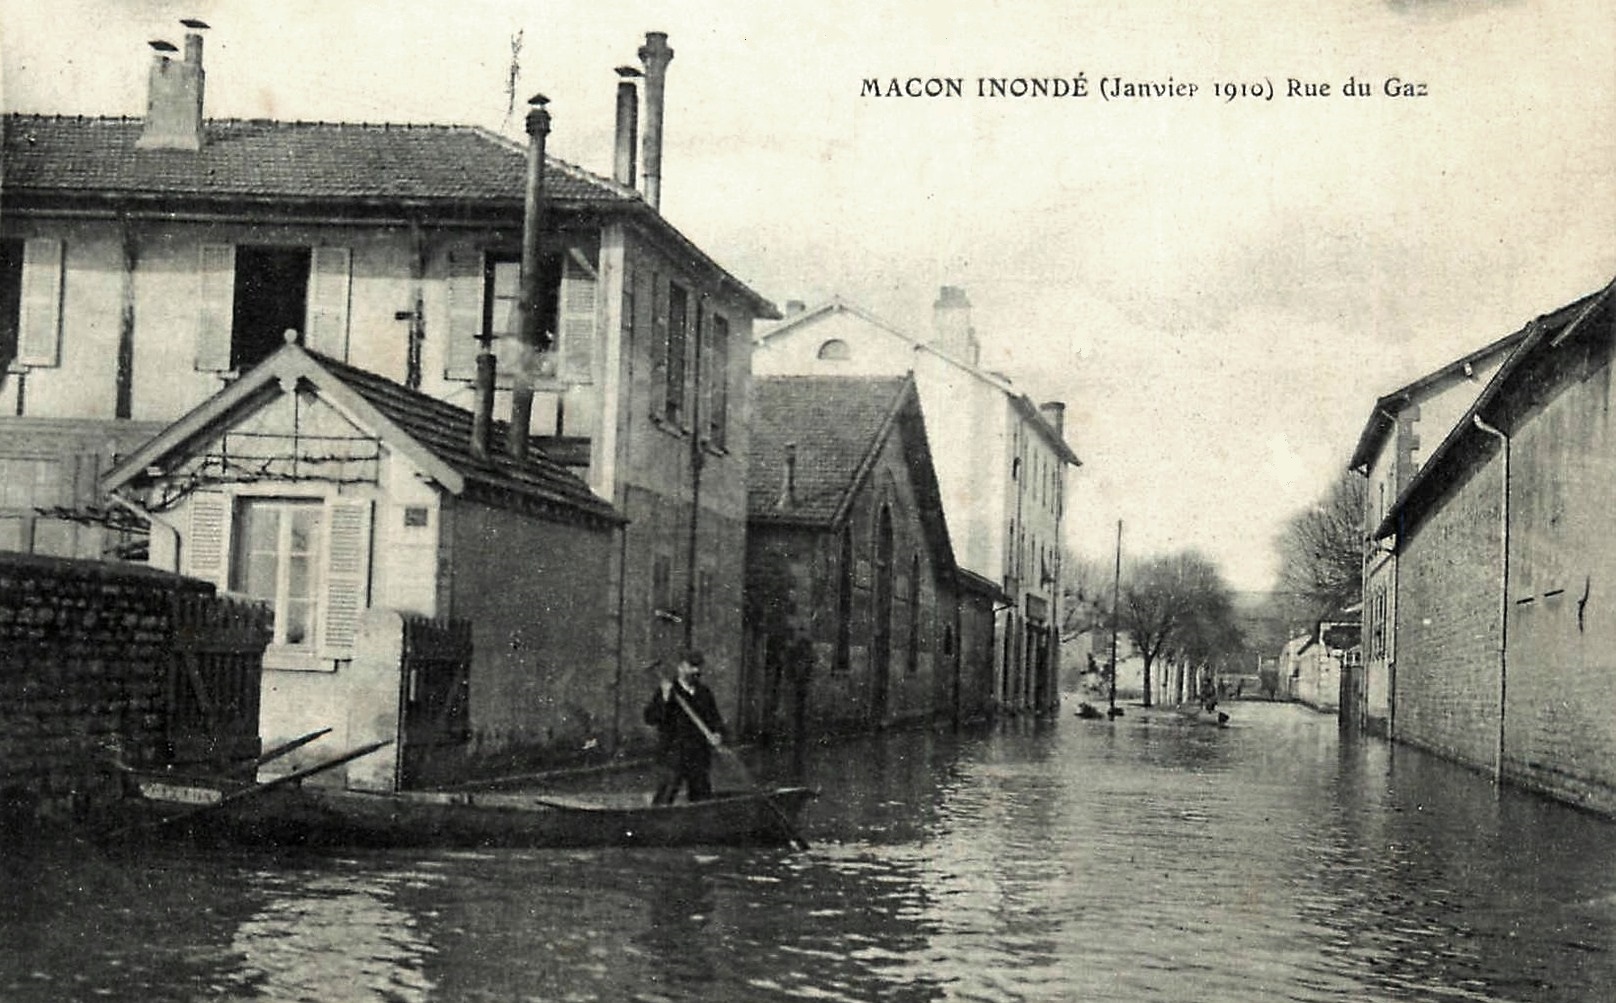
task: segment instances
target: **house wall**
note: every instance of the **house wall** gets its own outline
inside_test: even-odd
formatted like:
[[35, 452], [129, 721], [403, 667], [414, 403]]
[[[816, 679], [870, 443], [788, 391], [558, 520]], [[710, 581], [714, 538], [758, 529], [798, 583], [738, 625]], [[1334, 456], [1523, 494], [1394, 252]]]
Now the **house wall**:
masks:
[[[957, 564], [1007, 589], [1013, 605], [998, 614], [994, 689], [997, 706], [1012, 710], [1051, 706], [1057, 701], [1059, 560], [1066, 503], [1065, 470], [1051, 446], [1013, 405], [1011, 390], [849, 310], [834, 310], [767, 337], [759, 344], [754, 367], [759, 374], [915, 375]], [[832, 339], [847, 343], [848, 359], [819, 359], [820, 349]], [[1043, 580], [1045, 564], [1053, 569], [1054, 580]]]
[[[1377, 528], [1421, 467], [1466, 412], [1510, 354], [1505, 350], [1472, 362], [1470, 377], [1456, 372], [1419, 389], [1415, 397], [1390, 416], [1394, 425], [1366, 471], [1365, 530]], [[1394, 731], [1394, 691], [1397, 671], [1396, 630], [1398, 594], [1397, 555], [1387, 550], [1387, 543], [1366, 542], [1363, 600], [1363, 703], [1359, 707], [1342, 709], [1370, 733], [1388, 735]]]
[[[991, 646], [991, 606], [976, 602], [961, 614], [964, 628], [956, 626], [956, 589], [940, 577], [940, 560], [930, 547], [907, 468], [901, 437], [895, 434], [883, 445], [871, 474], [850, 508], [853, 562], [849, 657], [846, 671], [837, 669], [837, 649], [841, 626], [837, 599], [842, 579], [841, 530], [809, 530], [754, 522], [748, 546], [748, 634], [753, 639], [746, 686], [746, 721], [760, 731], [779, 728], [788, 703], [765, 650], [769, 636], [807, 638], [813, 652], [806, 715], [814, 731], [858, 731], [953, 715], [955, 655], [946, 650], [945, 634], [953, 634], [960, 653], [962, 707], [978, 707], [990, 692], [979, 680], [992, 669], [988, 656]], [[875, 669], [877, 538], [880, 510], [885, 505], [892, 515], [893, 557], [890, 655], [883, 684]], [[918, 604], [911, 601], [911, 581], [918, 581]], [[968, 630], [967, 648], [959, 649], [958, 635]]]
[[613, 583], [609, 575], [615, 533], [547, 521], [461, 499], [452, 499], [442, 511], [449, 551], [443, 572], [450, 576], [445, 616], [471, 618], [474, 651], [470, 677], [471, 737], [465, 756], [488, 772], [511, 763], [575, 758], [610, 739], [617, 668], [610, 650]]
[[1523, 383], [1545, 387], [1543, 404], [1534, 407], [1512, 426], [1509, 621], [1504, 752], [1504, 769], [1511, 778], [1584, 806], [1616, 815], [1616, 721], [1609, 712], [1610, 681], [1616, 678], [1616, 623], [1601, 589], [1616, 561], [1616, 542], [1612, 542], [1610, 496], [1616, 485], [1616, 429], [1612, 426], [1609, 317], [1591, 355], [1571, 345], [1522, 376]]
[[1397, 738], [1480, 769], [1493, 767], [1500, 707], [1498, 678], [1500, 537], [1499, 531], [1500, 465], [1496, 455], [1490, 455], [1444, 493], [1400, 546], [1398, 591], [1400, 612], [1396, 625], [1397, 671], [1395, 717]]
[[[651, 662], [671, 665], [686, 644], [701, 648], [706, 658], [704, 681], [713, 688], [722, 712], [732, 720], [739, 712], [746, 535], [746, 476], [751, 388], [751, 309], [679, 262], [635, 228], [608, 227], [602, 238], [600, 318], [618, 330], [603, 356], [603, 433], [592, 444], [599, 471], [608, 463], [615, 476], [590, 479], [629, 519], [616, 559], [622, 566], [621, 633], [610, 638], [626, 678], [618, 731], [624, 744], [644, 746], [654, 737], [639, 720], [639, 708], [652, 685]], [[677, 418], [667, 414], [671, 285], [686, 291], [686, 372]], [[727, 352], [718, 356], [716, 317], [728, 323]], [[721, 399], [725, 419], [719, 431], [710, 426]], [[700, 496], [693, 518], [692, 496]]]
[[958, 718], [963, 721], [981, 720], [992, 715], [996, 706], [994, 698], [994, 676], [995, 622], [993, 597], [967, 588], [961, 588], [959, 602], [959, 626], [957, 634], [958, 666], [960, 677]]
[[[0, 459], [16, 455], [9, 432], [24, 419], [87, 422], [90, 430], [137, 441], [195, 407], [225, 386], [234, 374], [198, 361], [204, 345], [204, 246], [272, 245], [342, 249], [348, 254], [346, 297], [338, 298], [342, 320], [319, 339], [305, 331], [305, 344], [312, 349], [469, 409], [475, 397], [469, 369], [454, 362], [468, 355], [450, 344], [471, 344], [483, 320], [483, 263], [486, 253], [520, 253], [520, 226], [411, 226], [387, 222], [282, 224], [221, 219], [184, 222], [136, 219], [129, 222], [11, 214], [0, 225], [0, 236], [10, 239], [52, 238], [62, 243], [58, 349], [54, 365], [18, 366], [0, 377]], [[592, 435], [603, 411], [599, 378], [586, 383], [556, 382], [541, 387], [534, 409], [533, 434]], [[547, 246], [575, 249], [598, 266], [599, 231], [586, 227], [552, 236]], [[79, 455], [62, 444], [63, 492], [72, 493], [72, 467]], [[588, 340], [599, 372], [601, 326], [570, 334]], [[496, 418], [510, 413], [505, 378], [493, 405]], [[120, 379], [120, 342], [129, 324], [129, 360]], [[750, 327], [737, 321], [735, 338], [748, 339]], [[417, 366], [411, 367], [411, 338], [418, 335]], [[127, 400], [127, 414], [119, 415], [120, 396]]]

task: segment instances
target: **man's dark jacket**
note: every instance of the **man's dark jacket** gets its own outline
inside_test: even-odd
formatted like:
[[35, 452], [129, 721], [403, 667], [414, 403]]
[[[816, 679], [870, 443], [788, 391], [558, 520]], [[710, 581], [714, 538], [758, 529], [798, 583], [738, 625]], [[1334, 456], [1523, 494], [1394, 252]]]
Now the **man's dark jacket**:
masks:
[[659, 752], [667, 761], [700, 766], [705, 766], [711, 762], [712, 746], [679, 703], [679, 696], [697, 714], [710, 730], [722, 737], [725, 729], [713, 692], [698, 680], [694, 680], [692, 693], [685, 691], [678, 682], [674, 682], [669, 697], [664, 701], [660, 688], [654, 692], [644, 711], [644, 722], [657, 728], [659, 735]]

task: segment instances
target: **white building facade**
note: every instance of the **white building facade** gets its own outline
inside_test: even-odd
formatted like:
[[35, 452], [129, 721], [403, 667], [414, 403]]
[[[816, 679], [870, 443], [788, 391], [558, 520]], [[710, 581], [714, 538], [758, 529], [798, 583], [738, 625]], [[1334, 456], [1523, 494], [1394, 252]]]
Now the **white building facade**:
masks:
[[930, 339], [920, 339], [843, 300], [835, 299], [810, 309], [789, 310], [785, 320], [757, 337], [752, 367], [758, 376], [825, 374], [860, 376], [915, 374], [952, 545], [959, 566], [1001, 586], [1011, 602], [996, 612], [994, 697], [1001, 711], [1046, 710], [1058, 704], [1059, 614], [1062, 527], [1067, 503], [1066, 472], [1080, 462], [1064, 439], [1064, 403], [1035, 404], [1004, 376], [981, 369], [969, 301], [958, 287], [944, 287], [934, 305], [935, 329]]

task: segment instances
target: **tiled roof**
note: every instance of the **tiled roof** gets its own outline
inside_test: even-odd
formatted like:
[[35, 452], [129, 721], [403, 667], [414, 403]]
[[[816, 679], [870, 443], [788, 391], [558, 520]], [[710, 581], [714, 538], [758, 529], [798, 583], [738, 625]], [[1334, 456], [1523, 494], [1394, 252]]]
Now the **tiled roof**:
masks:
[[[748, 482], [748, 511], [751, 518], [828, 523], [836, 517], [889, 424], [901, 397], [912, 383], [907, 377], [784, 376], [757, 379], [755, 385]], [[795, 445], [796, 461], [792, 504], [782, 507], [788, 445]]]
[[491, 423], [487, 459], [479, 459], [470, 452], [472, 413], [377, 375], [288, 344], [131, 452], [101, 478], [102, 491], [112, 491], [148, 476], [148, 471], [167, 457], [178, 456], [239, 419], [240, 412], [270, 387], [285, 387], [304, 380], [331, 397], [357, 421], [453, 494], [465, 494], [491, 506], [585, 521], [601, 527], [624, 521], [614, 507], [594, 494], [584, 481], [542, 450], [534, 439], [523, 461], [512, 460], [505, 452], [506, 422]]
[[595, 495], [579, 477], [554, 460], [533, 439], [524, 461], [512, 460], [506, 450], [507, 422], [492, 422], [487, 460], [479, 459], [469, 450], [473, 413], [380, 376], [311, 352], [307, 353], [322, 367], [351, 388], [411, 437], [470, 482], [498, 492], [507, 491], [572, 508], [587, 515], [611, 521], [621, 521], [615, 509]]
[[[484, 129], [466, 126], [361, 124], [262, 120], [209, 120], [200, 151], [136, 149], [144, 123], [138, 118], [12, 114], [3, 119], [5, 189], [60, 194], [81, 193], [210, 198], [280, 198], [348, 200], [522, 200], [526, 157], [522, 147]], [[551, 157], [545, 181], [550, 197], [560, 203], [617, 203], [642, 201], [635, 191]]]

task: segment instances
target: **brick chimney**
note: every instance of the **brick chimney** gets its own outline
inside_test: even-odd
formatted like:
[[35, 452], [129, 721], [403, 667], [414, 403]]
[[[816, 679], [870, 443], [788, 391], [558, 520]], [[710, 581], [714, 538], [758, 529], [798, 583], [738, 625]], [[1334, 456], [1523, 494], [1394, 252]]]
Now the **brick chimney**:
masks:
[[172, 51], [173, 47], [165, 43], [155, 54], [149, 75], [148, 108], [142, 133], [135, 144], [138, 150], [200, 150], [203, 138], [204, 72], [202, 62], [203, 39], [198, 30], [186, 33], [183, 61], [174, 61], [162, 49]]
[[1063, 401], [1049, 401], [1040, 404], [1038, 408], [1045, 420], [1054, 430], [1058, 438], [1064, 439], [1064, 420], [1066, 405]]
[[643, 192], [646, 201], [652, 208], [659, 208], [664, 114], [664, 92], [668, 66], [675, 53], [667, 44], [667, 34], [663, 32], [647, 32], [645, 44], [637, 52], [645, 68], [645, 118], [642, 150]]
[[972, 323], [970, 303], [963, 288], [952, 286], [941, 286], [938, 298], [934, 304], [934, 330], [932, 345], [947, 354], [974, 366], [979, 364], [980, 348]]
[[634, 81], [643, 74], [633, 67], [623, 66], [616, 69], [619, 79], [617, 93], [613, 181], [633, 189], [636, 178], [636, 153], [635, 149], [638, 127], [638, 89]]

